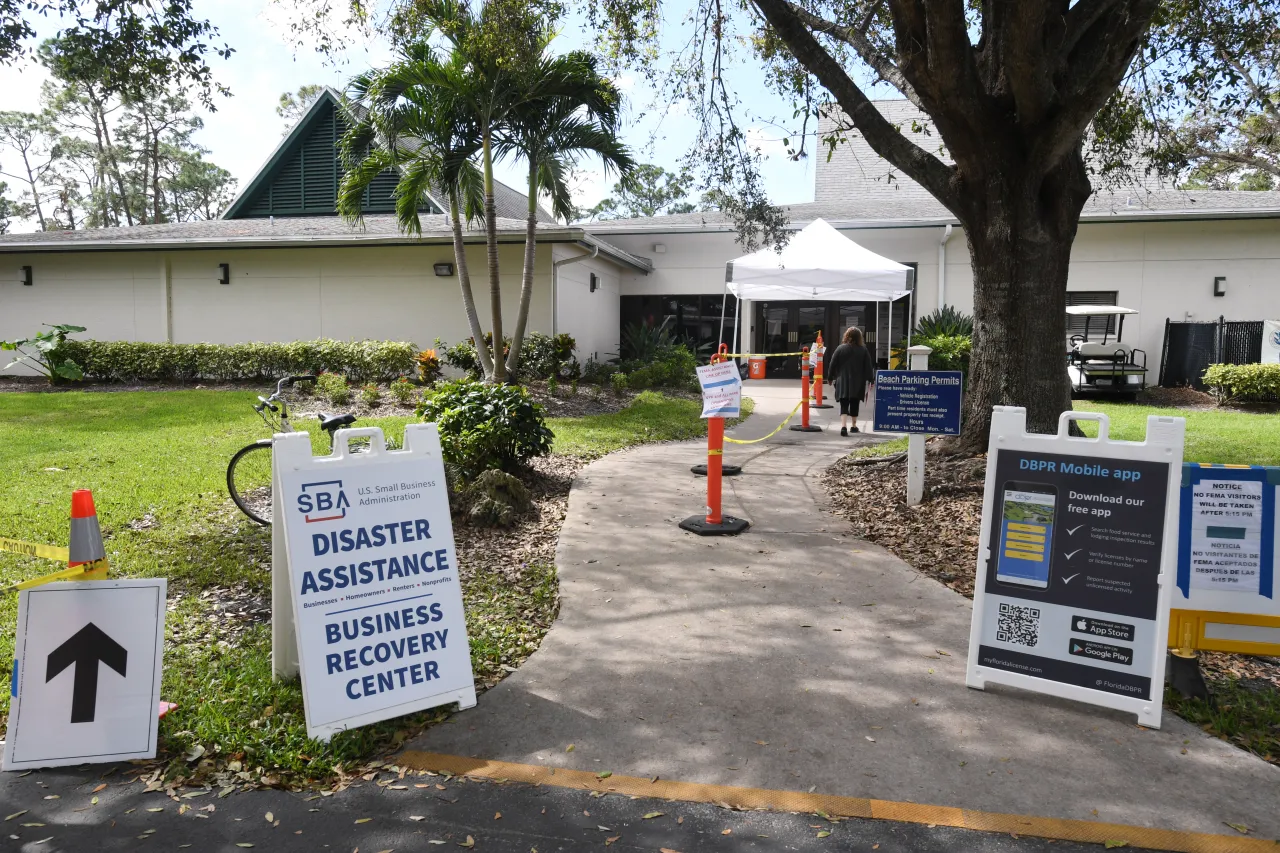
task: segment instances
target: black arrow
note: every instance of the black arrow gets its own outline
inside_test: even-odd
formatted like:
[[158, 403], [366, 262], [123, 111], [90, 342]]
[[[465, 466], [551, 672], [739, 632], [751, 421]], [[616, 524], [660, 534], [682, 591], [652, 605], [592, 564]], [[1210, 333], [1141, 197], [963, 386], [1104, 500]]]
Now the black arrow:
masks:
[[122, 676], [126, 675], [128, 651], [91, 622], [50, 653], [47, 659], [46, 683], [74, 664], [75, 669], [70, 723], [93, 722], [95, 718], [99, 663], [104, 663]]

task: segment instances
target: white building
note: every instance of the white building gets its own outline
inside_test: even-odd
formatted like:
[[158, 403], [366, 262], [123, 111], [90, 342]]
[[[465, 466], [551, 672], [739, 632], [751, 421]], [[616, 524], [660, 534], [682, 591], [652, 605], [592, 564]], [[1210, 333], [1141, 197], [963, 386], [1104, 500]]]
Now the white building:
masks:
[[[327, 337], [457, 341], [468, 335], [454, 270], [450, 234], [434, 200], [424, 202], [422, 237], [398, 233], [389, 205], [394, 174], [373, 187], [363, 228], [347, 226], [333, 211], [339, 168], [332, 146], [341, 132], [331, 97], [322, 98], [281, 144], [221, 221], [0, 236], [0, 339], [24, 335], [43, 323], [79, 323], [98, 339], [223, 342]], [[1280, 192], [1168, 191], [1137, 185], [1130, 189], [1096, 194], [1086, 206], [1072, 254], [1068, 302], [1118, 303], [1141, 311], [1124, 325], [1125, 340], [1145, 349], [1153, 380], [1160, 362], [1165, 320], [1253, 320], [1280, 316]], [[723, 215], [709, 212], [563, 226], [542, 214], [530, 328], [575, 335], [581, 358], [616, 354], [621, 326], [636, 321], [666, 322], [694, 340], [715, 340], [721, 314], [726, 262], [743, 253]], [[927, 193], [855, 142], [817, 160], [814, 202], [787, 208], [795, 229], [821, 216], [866, 248], [916, 268], [914, 305], [917, 315], [947, 304], [971, 313], [973, 282], [966, 241], [956, 219]], [[742, 330], [732, 332], [737, 305], [729, 297], [727, 339], [750, 351], [792, 351], [820, 329], [829, 342], [851, 323], [866, 327], [881, 356], [906, 331], [906, 299], [893, 306], [892, 334], [886, 304], [803, 302], [742, 304]], [[521, 266], [525, 196], [504, 186], [499, 201], [504, 297], [508, 327], [513, 323]], [[487, 291], [482, 232], [468, 233], [468, 260], [477, 301], [487, 327]], [[880, 104], [897, 121], [906, 113], [901, 101]]]

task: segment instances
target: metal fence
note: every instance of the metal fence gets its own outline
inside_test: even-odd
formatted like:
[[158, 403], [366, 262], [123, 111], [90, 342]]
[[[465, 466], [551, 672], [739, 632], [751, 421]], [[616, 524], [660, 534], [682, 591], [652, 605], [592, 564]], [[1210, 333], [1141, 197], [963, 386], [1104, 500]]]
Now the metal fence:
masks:
[[1166, 319], [1159, 383], [1163, 387], [1191, 386], [1201, 390], [1205, 388], [1202, 378], [1206, 368], [1213, 363], [1246, 364], [1261, 361], [1263, 321], [1227, 321], [1221, 316], [1216, 322], [1177, 322]]

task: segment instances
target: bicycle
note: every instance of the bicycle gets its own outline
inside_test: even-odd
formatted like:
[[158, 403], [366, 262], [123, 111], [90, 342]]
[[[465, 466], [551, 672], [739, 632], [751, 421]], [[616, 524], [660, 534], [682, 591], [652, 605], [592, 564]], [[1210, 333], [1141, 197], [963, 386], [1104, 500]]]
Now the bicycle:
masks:
[[[272, 438], [264, 438], [242, 448], [233, 455], [227, 469], [227, 487], [233, 502], [251, 520], [263, 526], [270, 526], [272, 518]], [[259, 403], [253, 406], [273, 433], [295, 432], [289, 420], [288, 406], [283, 396], [284, 389], [302, 381], [314, 382], [317, 377], [313, 375], [284, 377], [278, 381], [275, 392], [268, 397], [258, 396]], [[331, 414], [317, 413], [321, 430], [328, 434], [331, 450], [336, 430], [356, 422], [355, 414]]]

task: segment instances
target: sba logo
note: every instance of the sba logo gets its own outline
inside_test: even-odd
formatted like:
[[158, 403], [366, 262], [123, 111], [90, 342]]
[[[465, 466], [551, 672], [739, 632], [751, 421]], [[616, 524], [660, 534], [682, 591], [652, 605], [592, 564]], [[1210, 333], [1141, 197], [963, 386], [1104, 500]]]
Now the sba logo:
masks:
[[332, 480], [320, 482], [303, 484], [298, 499], [298, 511], [302, 513], [307, 524], [344, 518], [350, 503], [342, 488], [342, 480]]

